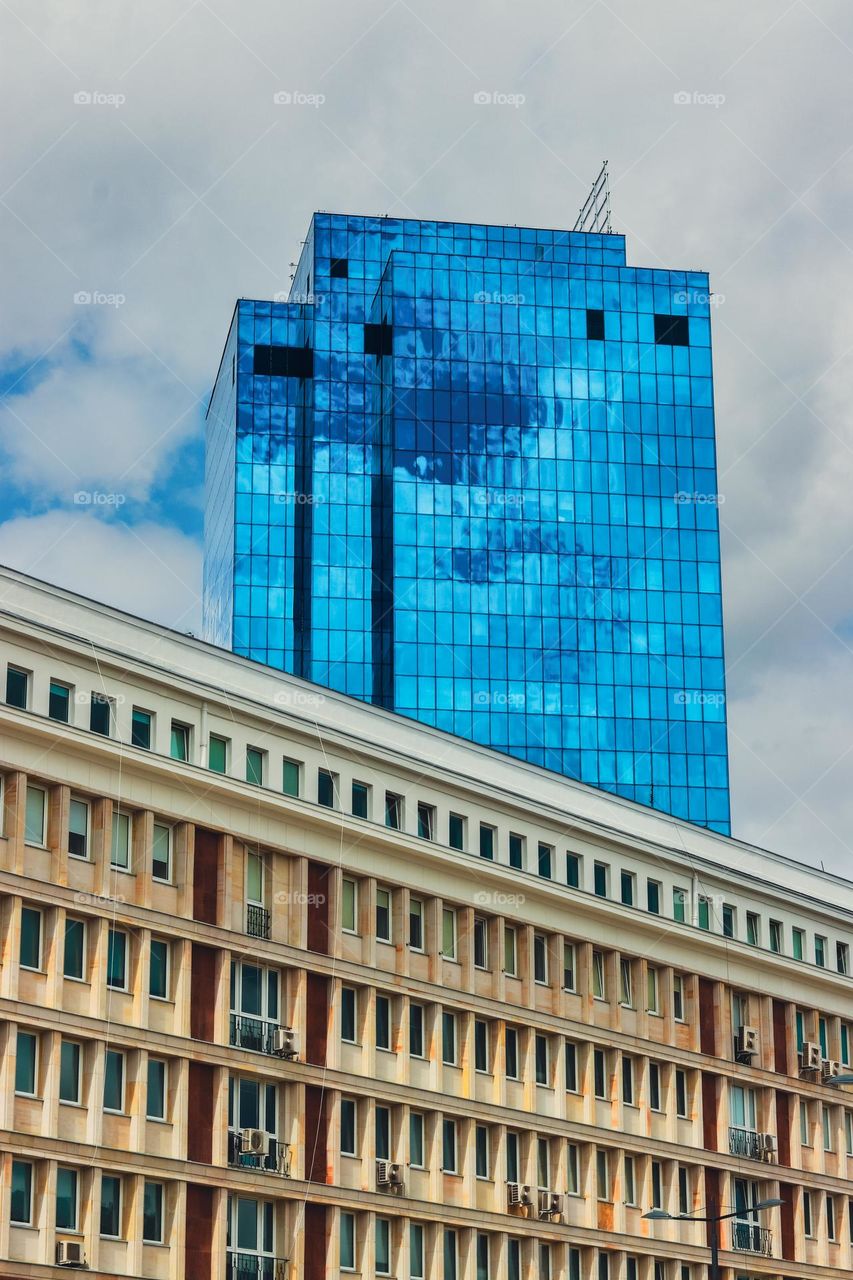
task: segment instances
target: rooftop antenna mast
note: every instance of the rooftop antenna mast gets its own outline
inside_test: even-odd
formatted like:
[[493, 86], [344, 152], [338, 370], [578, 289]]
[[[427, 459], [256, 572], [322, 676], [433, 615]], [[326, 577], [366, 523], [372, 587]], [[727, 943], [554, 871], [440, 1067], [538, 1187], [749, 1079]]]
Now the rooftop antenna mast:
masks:
[[602, 234], [612, 234], [608, 163], [605, 159], [587, 198], [580, 210], [572, 231]]

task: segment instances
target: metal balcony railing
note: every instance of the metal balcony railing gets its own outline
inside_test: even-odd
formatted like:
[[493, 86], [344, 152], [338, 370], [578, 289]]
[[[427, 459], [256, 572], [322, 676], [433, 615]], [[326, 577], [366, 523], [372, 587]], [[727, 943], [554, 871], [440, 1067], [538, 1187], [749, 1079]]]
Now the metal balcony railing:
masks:
[[258, 1052], [270, 1054], [275, 1053], [275, 1033], [279, 1027], [279, 1023], [246, 1015], [232, 1013], [230, 1016], [229, 1043], [233, 1046]]
[[769, 1228], [762, 1227], [750, 1221], [736, 1220], [731, 1223], [732, 1239], [732, 1250], [737, 1251], [755, 1253], [769, 1258], [772, 1254], [772, 1234]]
[[763, 1159], [764, 1149], [761, 1136], [757, 1131], [737, 1126], [730, 1126], [729, 1131], [729, 1153], [735, 1156], [759, 1160]]
[[228, 1164], [233, 1167], [265, 1170], [289, 1176], [289, 1149], [286, 1144], [273, 1137], [269, 1137], [267, 1150], [263, 1154], [243, 1150], [240, 1132], [228, 1131]]
[[270, 929], [271, 915], [269, 909], [253, 904], [247, 904], [247, 913], [246, 931], [249, 936], [266, 940], [270, 939]]
[[288, 1280], [288, 1260], [284, 1258], [228, 1250], [226, 1258], [226, 1280]]

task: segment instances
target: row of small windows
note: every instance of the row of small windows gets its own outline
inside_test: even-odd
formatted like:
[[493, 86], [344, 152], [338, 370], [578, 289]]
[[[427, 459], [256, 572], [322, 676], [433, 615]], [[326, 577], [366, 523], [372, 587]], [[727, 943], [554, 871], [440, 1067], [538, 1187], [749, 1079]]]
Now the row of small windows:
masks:
[[[66, 916], [63, 946], [63, 977], [75, 981], [88, 982], [92, 963], [92, 950], [89, 939], [92, 922], [78, 917]], [[106, 986], [117, 991], [129, 991], [133, 958], [130, 933], [107, 925]], [[37, 908], [24, 905], [21, 910], [19, 959], [20, 969], [43, 972], [43, 912]], [[171, 1000], [171, 949], [168, 940], [151, 936], [147, 945], [148, 973], [148, 995], [154, 999]]]
[[[850, 943], [836, 939], [834, 956], [828, 936], [814, 932], [811, 955], [807, 955], [808, 937], [806, 929], [771, 917], [766, 923], [757, 912], [746, 910], [740, 923], [738, 908], [719, 897], [700, 893], [692, 913], [690, 890], [682, 886], [672, 886], [671, 918], [780, 954], [789, 954], [797, 961], [811, 960], [817, 967], [829, 967], [831, 962], [839, 973], [850, 975]], [[507, 838], [507, 864], [518, 871], [532, 869], [544, 878], [555, 878], [557, 849], [550, 844], [540, 841], [529, 855], [525, 836], [509, 831]], [[604, 861], [594, 860], [592, 877], [593, 893], [602, 898], [615, 897], [623, 906], [641, 906], [638, 876], [625, 868], [618, 871], [618, 887], [611, 884], [612, 867]], [[90, 706], [90, 729], [109, 736], [114, 728], [114, 702], [102, 693], [84, 695]], [[269, 785], [269, 752], [249, 744], [245, 751], [245, 781], [256, 786]], [[317, 769], [317, 804], [334, 809], [342, 808], [340, 775], [326, 768]], [[6, 698], [10, 706], [28, 707], [31, 673], [11, 665], [7, 667]], [[356, 779], [351, 782], [349, 810], [354, 817], [371, 820], [376, 816], [372, 785]], [[386, 789], [381, 799], [382, 820], [390, 829], [406, 830], [405, 796]], [[211, 733], [208, 740], [208, 767], [214, 772], [227, 774], [232, 767], [230, 739]], [[131, 744], [142, 749], [152, 749], [154, 713], [132, 707]], [[447, 846], [460, 851], [470, 850], [469, 822], [466, 816], [450, 811], [447, 816]], [[67, 723], [74, 692], [70, 686], [50, 681], [49, 716]], [[420, 839], [439, 840], [437, 807], [417, 800], [415, 828]], [[191, 726], [172, 719], [170, 726], [170, 752], [174, 760], [191, 760]], [[297, 798], [302, 795], [304, 764], [286, 756], [282, 761], [282, 794]], [[476, 850], [481, 857], [495, 861], [499, 856], [497, 827], [481, 821], [476, 832]], [[27, 841], [44, 844], [45, 802], [34, 795], [32, 814], [28, 792]], [[72, 854], [87, 840], [85, 801], [72, 801]], [[565, 855], [565, 880], [570, 888], [582, 889], [585, 883], [583, 857], [568, 850]], [[646, 878], [644, 908], [654, 914], [664, 914], [663, 884], [650, 877]], [[126, 814], [117, 820], [128, 832], [119, 836], [129, 844], [129, 818]]]
[[[59, 1165], [56, 1181], [56, 1227], [58, 1231], [73, 1233], [80, 1232], [82, 1184], [89, 1171]], [[126, 1239], [127, 1216], [124, 1178], [104, 1172], [101, 1177], [99, 1232], [102, 1239]], [[17, 1159], [12, 1161], [10, 1220], [13, 1226], [33, 1226], [35, 1222], [36, 1168], [33, 1162]], [[142, 1243], [163, 1245], [166, 1202], [166, 1183], [145, 1179], [143, 1183], [142, 1208]]]

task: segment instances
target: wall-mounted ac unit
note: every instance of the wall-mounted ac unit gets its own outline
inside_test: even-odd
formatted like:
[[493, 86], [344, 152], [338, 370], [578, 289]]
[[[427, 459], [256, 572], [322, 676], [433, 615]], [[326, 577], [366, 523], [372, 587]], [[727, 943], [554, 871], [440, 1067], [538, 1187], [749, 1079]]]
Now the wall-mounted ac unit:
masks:
[[763, 1159], [769, 1162], [775, 1161], [778, 1146], [776, 1135], [769, 1133], [760, 1133], [759, 1138], [760, 1146]]
[[759, 1043], [759, 1033], [757, 1028], [750, 1026], [742, 1025], [737, 1034], [736, 1044], [737, 1054], [740, 1056], [753, 1056], [758, 1053]]
[[822, 1062], [822, 1076], [824, 1080], [832, 1079], [840, 1075], [841, 1065], [839, 1061], [824, 1059]]
[[802, 1068], [804, 1070], [819, 1070], [821, 1065], [822, 1055], [820, 1044], [813, 1042], [805, 1041], [800, 1052]]
[[83, 1249], [81, 1242], [59, 1240], [56, 1244], [56, 1266], [71, 1268], [82, 1268], [86, 1266]]
[[380, 1158], [376, 1163], [377, 1187], [402, 1188], [403, 1184], [402, 1170], [400, 1165]]
[[538, 1207], [539, 1217], [546, 1219], [558, 1216], [562, 1213], [562, 1204], [563, 1198], [561, 1194], [552, 1192], [549, 1190], [540, 1190], [538, 1197]]
[[296, 1031], [289, 1027], [280, 1027], [275, 1029], [273, 1051], [279, 1056], [290, 1059], [296, 1058], [298, 1051], [298, 1039]]
[[532, 1204], [531, 1190], [529, 1186], [511, 1181], [507, 1183], [507, 1195], [508, 1205], [510, 1208], [519, 1207], [526, 1207]]
[[266, 1155], [269, 1142], [268, 1136], [264, 1131], [250, 1128], [243, 1128], [239, 1134], [241, 1154]]

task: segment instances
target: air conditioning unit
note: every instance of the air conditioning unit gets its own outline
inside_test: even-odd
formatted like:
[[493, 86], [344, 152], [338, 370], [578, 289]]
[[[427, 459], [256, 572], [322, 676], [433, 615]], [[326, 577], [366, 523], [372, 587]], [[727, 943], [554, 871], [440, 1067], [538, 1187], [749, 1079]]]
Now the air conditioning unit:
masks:
[[273, 1049], [274, 1053], [285, 1058], [292, 1059], [296, 1057], [298, 1052], [298, 1039], [296, 1031], [289, 1027], [280, 1027], [275, 1029]]
[[821, 1047], [818, 1043], [805, 1041], [802, 1046], [801, 1053], [801, 1062], [803, 1070], [819, 1070], [821, 1065], [822, 1058]]
[[538, 1198], [538, 1210], [540, 1218], [552, 1218], [560, 1215], [562, 1211], [562, 1204], [563, 1198], [561, 1194], [552, 1192], [548, 1190], [540, 1190]]
[[511, 1181], [507, 1183], [507, 1191], [508, 1205], [510, 1208], [517, 1207], [526, 1207], [532, 1205], [532, 1200], [530, 1187], [519, 1183]]
[[759, 1137], [760, 1146], [762, 1157], [766, 1161], [771, 1162], [775, 1159], [778, 1148], [776, 1135], [769, 1133], [761, 1133]]
[[402, 1188], [403, 1184], [401, 1165], [380, 1158], [376, 1163], [377, 1187]]
[[759, 1033], [757, 1028], [745, 1025], [738, 1030], [736, 1042], [736, 1049], [738, 1056], [754, 1056], [758, 1051], [758, 1047]]
[[267, 1134], [261, 1130], [249, 1128], [245, 1128], [240, 1131], [240, 1154], [263, 1155], [267, 1153], [269, 1141]]
[[82, 1268], [86, 1266], [82, 1244], [75, 1241], [61, 1241], [56, 1242], [56, 1265], [61, 1267], [74, 1268]]
[[840, 1062], [834, 1060], [824, 1059], [822, 1063], [822, 1079], [827, 1080], [837, 1077], [840, 1074], [841, 1068]]

